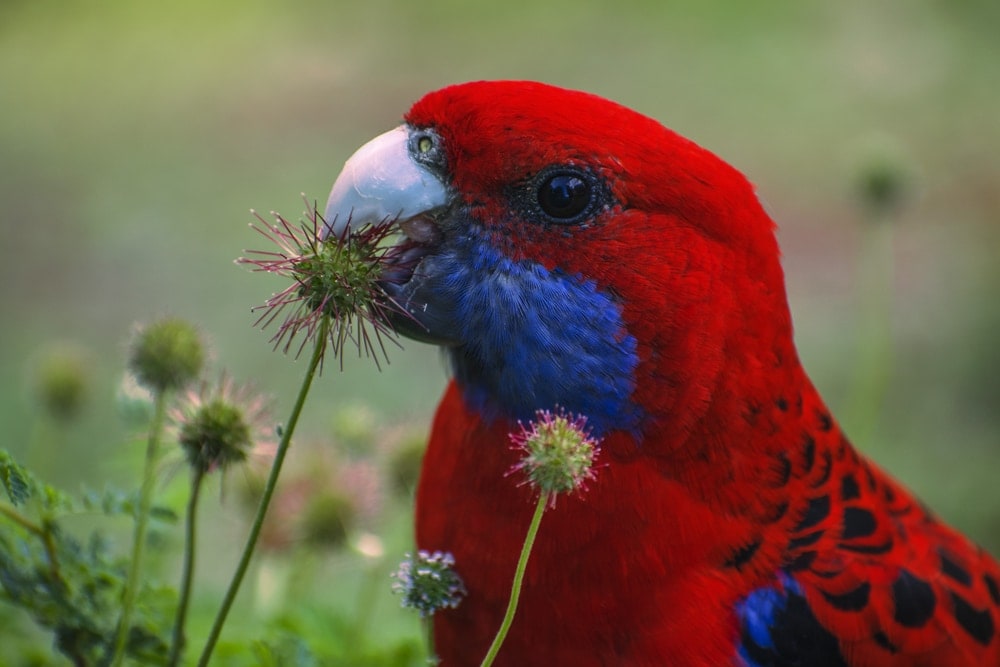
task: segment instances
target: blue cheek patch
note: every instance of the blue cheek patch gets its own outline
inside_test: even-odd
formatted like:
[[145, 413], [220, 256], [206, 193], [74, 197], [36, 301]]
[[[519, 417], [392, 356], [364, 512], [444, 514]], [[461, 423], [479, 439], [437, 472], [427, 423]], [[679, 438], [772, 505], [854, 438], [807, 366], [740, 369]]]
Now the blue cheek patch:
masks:
[[631, 401], [638, 361], [636, 341], [621, 320], [621, 307], [593, 281], [547, 269], [535, 263], [511, 261], [479, 239], [468, 237], [436, 260], [435, 274], [440, 277], [436, 289], [446, 291], [464, 344], [449, 350], [456, 377], [469, 404], [490, 419], [500, 416], [525, 421], [532, 419], [536, 410], [560, 407], [586, 416], [595, 436], [601, 436], [612, 430], [624, 430], [638, 436], [642, 411]]

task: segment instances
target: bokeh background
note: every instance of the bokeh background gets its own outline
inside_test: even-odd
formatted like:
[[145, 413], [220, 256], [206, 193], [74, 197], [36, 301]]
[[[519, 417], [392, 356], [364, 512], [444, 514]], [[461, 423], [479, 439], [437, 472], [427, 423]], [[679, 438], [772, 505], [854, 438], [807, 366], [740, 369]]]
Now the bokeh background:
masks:
[[[800, 352], [817, 385], [858, 446], [912, 487], [939, 513], [1000, 554], [1000, 39], [1000, 5], [992, 0], [801, 1], [604, 2], [589, 0], [477, 2], [193, 0], [161, 3], [109, 0], [99, 3], [8, 0], [0, 4], [0, 417], [4, 447], [59, 485], [131, 483], [142, 453], [114, 407], [131, 328], [164, 313], [194, 320], [211, 342], [213, 365], [275, 396], [276, 415], [286, 414], [305, 363], [270, 350], [266, 334], [252, 328], [251, 308], [285, 285], [232, 264], [245, 248], [267, 247], [247, 226], [250, 208], [296, 216], [305, 208], [299, 193], [322, 202], [345, 157], [367, 139], [391, 127], [422, 93], [452, 82], [483, 78], [528, 78], [596, 92], [652, 116], [716, 152], [749, 175], [778, 224]], [[347, 358], [343, 374], [329, 366], [307, 405], [303, 433], [326, 434], [340, 408], [366, 405], [377, 422], [425, 427], [447, 373], [435, 349], [408, 342], [379, 373], [367, 362]], [[38, 372], [51, 351], [68, 350], [83, 359], [87, 372], [86, 411], [69, 427], [50, 423], [37, 401]], [[207, 598], [222, 589], [246, 517], [222, 503], [213, 532], [224, 536], [202, 580]], [[874, 173], [887, 173], [901, 185], [897, 204], [878, 211], [865, 202], [863, 184]], [[405, 538], [405, 515], [390, 525]]]

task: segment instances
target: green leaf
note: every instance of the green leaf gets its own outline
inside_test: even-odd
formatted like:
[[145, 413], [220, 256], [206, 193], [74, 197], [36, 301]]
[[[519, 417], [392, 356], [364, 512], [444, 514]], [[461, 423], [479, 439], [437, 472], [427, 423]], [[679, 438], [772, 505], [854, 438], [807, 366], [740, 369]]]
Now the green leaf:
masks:
[[109, 517], [126, 516], [132, 516], [136, 505], [135, 493], [128, 492], [112, 487], [108, 487], [102, 493], [92, 489], [84, 489], [81, 504], [86, 511], [99, 512]]
[[14, 461], [10, 454], [5, 450], [0, 449], [0, 480], [3, 484], [7, 494], [14, 506], [25, 503], [31, 496], [34, 485], [34, 479], [28, 471]]
[[179, 516], [173, 509], [163, 506], [154, 506], [150, 508], [150, 517], [155, 520], [161, 521], [167, 523], [177, 523]]
[[[17, 525], [0, 532], [0, 600], [20, 609], [50, 633], [52, 646], [75, 664], [101, 665], [112, 652], [119, 619], [126, 561], [114, 549], [114, 544], [97, 531], [92, 531], [83, 543], [68, 531], [59, 530], [54, 516], [42, 516], [42, 524], [48, 537], [47, 541]], [[135, 665], [166, 665], [177, 595], [173, 589], [144, 582], [138, 593], [137, 610], [128, 634], [126, 652]], [[55, 489], [39, 483], [3, 456], [0, 471], [7, 480], [12, 469], [31, 499], [37, 499], [44, 509], [54, 510], [70, 502], [68, 496]], [[79, 508], [129, 516], [134, 506], [130, 495], [113, 491], [100, 493], [85, 491]]]
[[47, 512], [63, 512], [72, 510], [74, 506], [72, 499], [66, 494], [59, 490], [45, 483], [36, 483], [36, 491], [40, 497], [42, 505]]
[[251, 648], [257, 664], [263, 667], [316, 667], [319, 663], [302, 638], [283, 636], [276, 642], [256, 641], [252, 643]]

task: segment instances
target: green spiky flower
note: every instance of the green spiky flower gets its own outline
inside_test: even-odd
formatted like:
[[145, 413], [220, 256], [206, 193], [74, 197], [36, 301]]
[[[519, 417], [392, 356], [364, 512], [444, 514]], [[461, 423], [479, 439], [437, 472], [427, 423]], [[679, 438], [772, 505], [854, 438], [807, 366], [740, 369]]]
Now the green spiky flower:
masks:
[[171, 417], [176, 425], [178, 442], [182, 446], [188, 464], [203, 473], [224, 469], [232, 465], [245, 461], [250, 451], [266, 441], [268, 430], [268, 413], [266, 400], [246, 387], [237, 386], [227, 378], [223, 378], [216, 384], [203, 383], [197, 391], [189, 391], [179, 407], [172, 412]]
[[140, 329], [131, 346], [128, 362], [129, 368], [141, 385], [155, 392], [181, 389], [193, 381], [201, 371], [205, 357], [204, 346], [196, 327], [184, 320], [167, 316]]
[[511, 433], [510, 438], [514, 448], [523, 454], [522, 459], [511, 470], [523, 472], [527, 478], [526, 482], [543, 494], [548, 494], [553, 504], [557, 495], [583, 489], [587, 481], [595, 478], [592, 468], [599, 449], [599, 441], [591, 437], [584, 416], [574, 415], [558, 408], [554, 411], [537, 410], [535, 420], [526, 425], [519, 422], [517, 431]]
[[85, 351], [71, 343], [60, 343], [48, 347], [44, 352], [36, 368], [37, 397], [48, 415], [62, 423], [67, 423], [79, 416], [90, 390], [91, 372], [88, 356]]
[[292, 278], [293, 283], [253, 310], [262, 312], [254, 325], [266, 328], [278, 319], [280, 323], [271, 341], [286, 353], [294, 348], [297, 356], [321, 329], [320, 322], [327, 317], [333, 325], [326, 328], [334, 355], [340, 355], [347, 341], [353, 342], [359, 353], [378, 361], [386, 358], [384, 341], [395, 342], [394, 333], [386, 323], [389, 311], [401, 311], [379, 285], [386, 248], [382, 241], [395, 232], [395, 225], [367, 225], [355, 231], [349, 227], [342, 236], [323, 234], [331, 229], [313, 204], [307, 213], [307, 221], [294, 224], [272, 211], [273, 225], [253, 211], [258, 223], [250, 226], [278, 247], [276, 251], [247, 251], [250, 256], [238, 258], [237, 263], [251, 265], [257, 270]]

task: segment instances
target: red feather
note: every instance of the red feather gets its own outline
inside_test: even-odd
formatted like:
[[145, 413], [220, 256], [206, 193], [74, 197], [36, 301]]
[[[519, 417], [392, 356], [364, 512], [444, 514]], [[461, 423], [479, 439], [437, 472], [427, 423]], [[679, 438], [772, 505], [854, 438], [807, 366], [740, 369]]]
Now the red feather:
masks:
[[[837, 641], [844, 665], [1000, 666], [1000, 570], [993, 559], [929, 513], [910, 494], [852, 449], [798, 363], [772, 224], [745, 177], [715, 156], [644, 116], [591, 95], [518, 81], [458, 85], [427, 95], [406, 116], [411, 126], [432, 128], [443, 138], [451, 184], [498, 248], [511, 257], [584, 277], [619, 297], [624, 328], [638, 342], [633, 401], [642, 411], [641, 433], [608, 432], [596, 477], [585, 494], [560, 500], [545, 516], [528, 568], [519, 609], [498, 665], [742, 665], [739, 605], [755, 590], [779, 585], [779, 570], [795, 578], [818, 624]], [[516, 462], [507, 437], [516, 424], [502, 418], [487, 423], [467, 402], [461, 386], [451, 383], [437, 412], [417, 496], [417, 541], [421, 549], [451, 551], [470, 594], [460, 606], [435, 616], [436, 647], [445, 665], [478, 665], [501, 622], [514, 568], [533, 507], [532, 493], [505, 475]], [[507, 189], [553, 163], [583, 165], [607, 179], [618, 205], [600, 213], [594, 224], [565, 235], [512, 220]]]

